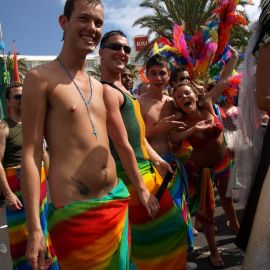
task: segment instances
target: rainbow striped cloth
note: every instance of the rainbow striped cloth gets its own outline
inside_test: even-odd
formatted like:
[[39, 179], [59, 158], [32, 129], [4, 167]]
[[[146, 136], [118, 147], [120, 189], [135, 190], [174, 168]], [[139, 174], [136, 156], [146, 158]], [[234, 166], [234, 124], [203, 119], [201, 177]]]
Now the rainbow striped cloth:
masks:
[[[32, 269], [27, 260], [26, 255], [25, 257], [26, 251], [28, 233], [26, 225], [25, 209], [23, 208], [17, 211], [14, 211], [6, 207], [6, 213], [10, 246], [10, 251], [12, 259], [13, 266], [13, 270], [30, 270]], [[58, 263], [53, 249], [48, 236], [47, 227], [47, 218], [48, 208], [46, 192], [46, 177], [44, 168], [42, 166], [41, 173], [40, 200], [40, 220], [42, 228], [44, 234], [47, 239], [47, 244], [49, 252], [49, 257], [52, 263], [51, 267], [49, 269], [55, 270], [59, 269]], [[6, 168], [5, 170], [9, 186], [19, 199], [23, 203], [22, 195], [20, 185], [20, 167], [13, 167], [11, 168]]]
[[[132, 242], [131, 249], [131, 269], [150, 270], [163, 269], [174, 270], [176, 269], [181, 270], [186, 269], [187, 251], [187, 233], [188, 227], [179, 209], [174, 202], [168, 190], [165, 191], [160, 201], [160, 210], [157, 216], [153, 219], [150, 218], [145, 208], [141, 203], [136, 190], [127, 177], [119, 161], [116, 160], [118, 177], [124, 180], [128, 188], [131, 195], [131, 198], [129, 206], [129, 218], [131, 229]], [[138, 166], [148, 190], [155, 195], [162, 182], [162, 178], [148, 160], [142, 160], [138, 162]]]
[[185, 165], [187, 172], [189, 181], [188, 185], [189, 195], [190, 200], [189, 201], [189, 210], [192, 216], [197, 215], [199, 219], [203, 219], [212, 225], [214, 222], [215, 198], [214, 195], [213, 184], [211, 176], [211, 172], [210, 168], [201, 168], [197, 166], [190, 159]]
[[177, 164], [177, 171], [173, 181], [169, 182], [168, 189], [175, 203], [179, 209], [184, 220], [185, 220], [186, 224], [188, 227], [187, 237], [188, 245], [188, 251], [190, 252], [194, 249], [194, 244], [193, 227], [190, 214], [188, 207], [188, 179], [184, 166], [179, 158], [169, 152], [161, 157], [169, 163], [174, 162]]
[[124, 270], [129, 269], [128, 212], [129, 193], [123, 182], [119, 180], [118, 185], [107, 195], [101, 198], [91, 199], [84, 201], [80, 201], [72, 203], [61, 208], [56, 208], [51, 204], [49, 218], [49, 231], [52, 242], [57, 255], [60, 266], [62, 270], [72, 270], [76, 269], [83, 270], [98, 270], [111, 269]]

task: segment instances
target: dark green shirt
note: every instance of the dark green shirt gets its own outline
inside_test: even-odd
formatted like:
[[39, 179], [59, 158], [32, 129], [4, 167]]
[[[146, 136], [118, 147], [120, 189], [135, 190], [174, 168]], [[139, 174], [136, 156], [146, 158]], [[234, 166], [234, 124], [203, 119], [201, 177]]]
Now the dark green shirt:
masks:
[[13, 120], [9, 117], [3, 120], [5, 120], [6, 121], [9, 128], [9, 134], [6, 140], [6, 144], [4, 156], [3, 163], [4, 168], [11, 167], [19, 165], [21, 165], [21, 160], [22, 140], [22, 126]]

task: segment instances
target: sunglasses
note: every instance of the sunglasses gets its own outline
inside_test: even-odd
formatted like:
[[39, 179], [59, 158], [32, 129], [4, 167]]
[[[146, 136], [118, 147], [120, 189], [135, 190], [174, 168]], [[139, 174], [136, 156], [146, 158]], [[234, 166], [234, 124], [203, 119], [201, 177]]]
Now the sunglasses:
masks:
[[22, 95], [21, 94], [17, 94], [18, 95], [14, 95], [12, 98], [16, 100], [20, 100]]
[[190, 81], [190, 77], [188, 76], [184, 76], [186, 77], [182, 77], [180, 78], [180, 82], [181, 82], [185, 80], [186, 80]]
[[110, 43], [108, 44], [103, 46], [102, 49], [106, 48], [116, 51], [120, 51], [122, 48], [126, 54], [130, 54], [131, 52], [131, 47], [127, 46], [128, 45], [124, 45], [117, 43]]

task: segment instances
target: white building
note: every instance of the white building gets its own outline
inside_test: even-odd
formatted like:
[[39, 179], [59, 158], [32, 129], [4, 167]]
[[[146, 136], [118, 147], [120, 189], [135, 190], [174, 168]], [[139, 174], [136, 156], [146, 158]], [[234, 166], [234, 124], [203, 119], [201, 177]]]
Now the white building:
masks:
[[[25, 61], [27, 65], [27, 69], [30, 69], [38, 65], [40, 65], [53, 60], [58, 56], [41, 56], [21, 55], [17, 55], [18, 59], [19, 59], [23, 58]], [[100, 63], [99, 55], [98, 54], [98, 50], [97, 50], [91, 54], [87, 55], [86, 62], [86, 68], [87, 72], [89, 70]], [[142, 60], [135, 62], [135, 58], [137, 53], [133, 47], [130, 56], [130, 62], [128, 63], [135, 65], [139, 68], [143, 65], [143, 61]]]

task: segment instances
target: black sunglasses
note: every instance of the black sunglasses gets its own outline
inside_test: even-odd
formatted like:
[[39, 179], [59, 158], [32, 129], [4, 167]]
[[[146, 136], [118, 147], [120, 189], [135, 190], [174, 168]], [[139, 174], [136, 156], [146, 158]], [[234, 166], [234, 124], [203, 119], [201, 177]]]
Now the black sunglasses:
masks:
[[103, 46], [101, 49], [108, 48], [115, 51], [120, 51], [122, 48], [126, 54], [130, 54], [131, 52], [131, 47], [127, 46], [128, 45], [124, 45], [117, 43], [110, 43], [108, 44]]
[[185, 76], [180, 78], [180, 82], [181, 82], [185, 80], [186, 80], [190, 81], [190, 77], [189, 76]]
[[12, 98], [16, 100], [20, 100], [22, 95], [21, 94], [17, 94], [18, 95], [14, 95]]

